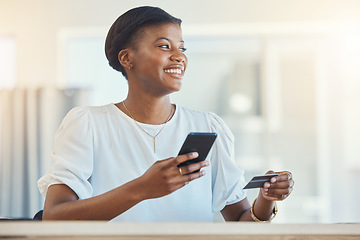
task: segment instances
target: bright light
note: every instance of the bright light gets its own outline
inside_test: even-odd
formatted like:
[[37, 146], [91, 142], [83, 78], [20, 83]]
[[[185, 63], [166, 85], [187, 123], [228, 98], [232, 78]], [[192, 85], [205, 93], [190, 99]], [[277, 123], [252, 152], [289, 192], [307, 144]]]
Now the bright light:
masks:
[[253, 104], [251, 99], [247, 96], [243, 94], [238, 93], [231, 95], [229, 102], [231, 108], [234, 112], [241, 113], [245, 113], [249, 111], [252, 107]]

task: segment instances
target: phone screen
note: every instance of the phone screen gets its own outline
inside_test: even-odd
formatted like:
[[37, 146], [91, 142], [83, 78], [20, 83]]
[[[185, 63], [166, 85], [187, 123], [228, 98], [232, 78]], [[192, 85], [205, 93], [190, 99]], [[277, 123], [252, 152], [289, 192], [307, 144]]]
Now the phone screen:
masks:
[[[188, 161], [182, 163], [177, 166], [180, 167], [185, 166], [205, 160], [218, 134], [214, 133], [202, 132], [192, 132], [190, 133], [189, 133], [182, 146], [180, 150], [178, 155], [180, 155], [192, 152], [198, 152], [199, 156], [195, 159], [192, 159]], [[200, 170], [196, 171], [197, 172]]]

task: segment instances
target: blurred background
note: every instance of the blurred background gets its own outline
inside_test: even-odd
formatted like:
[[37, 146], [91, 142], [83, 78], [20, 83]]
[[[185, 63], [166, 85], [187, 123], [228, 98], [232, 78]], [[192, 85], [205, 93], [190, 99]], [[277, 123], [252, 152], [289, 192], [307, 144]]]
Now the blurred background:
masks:
[[[360, 222], [359, 186], [360, 174], [360, 0], [224, 0], [220, 1], [188, 0], [176, 1], [162, 0], [134, 1], [116, 0], [30, 0], [0, 0], [0, 216], [15, 217], [31, 217], [42, 208], [43, 199], [38, 192], [36, 183], [38, 178], [49, 169], [54, 135], [64, 116], [72, 107], [86, 105], [98, 105], [121, 101], [127, 95], [127, 84], [122, 75], [108, 66], [104, 53], [104, 42], [108, 29], [118, 16], [133, 7], [144, 5], [158, 6], [183, 20], [183, 31], [189, 63], [182, 90], [172, 95], [172, 102], [197, 110], [214, 112], [223, 118], [235, 135], [236, 163], [244, 167], [246, 180], [257, 174], [263, 174], [270, 169], [277, 171], [288, 170], [292, 172], [296, 183], [292, 195], [285, 201], [279, 203], [279, 213], [274, 223], [309, 223]], [[257, 190], [248, 190], [250, 202], [257, 194]]]

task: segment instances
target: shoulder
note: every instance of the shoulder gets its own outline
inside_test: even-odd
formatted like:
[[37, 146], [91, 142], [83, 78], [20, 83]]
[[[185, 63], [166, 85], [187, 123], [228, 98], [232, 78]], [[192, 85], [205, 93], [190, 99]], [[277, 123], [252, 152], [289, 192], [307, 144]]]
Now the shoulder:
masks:
[[111, 112], [111, 105], [109, 104], [110, 105], [98, 106], [87, 106], [75, 107], [70, 110], [66, 115], [63, 120], [60, 128], [66, 126], [74, 126], [72, 127], [78, 126], [82, 126], [82, 128], [89, 128], [93, 124], [91, 123], [95, 123], [101, 119], [110, 112]]
[[103, 115], [109, 114], [112, 111], [111, 104], [107, 104], [109, 105], [97, 106], [89, 106], [75, 107], [73, 108], [67, 113], [66, 118], [75, 119], [84, 118], [97, 117]]
[[223, 135], [226, 139], [228, 141], [232, 142], [234, 141], [234, 137], [231, 130], [230, 129], [221, 117], [220, 117], [214, 113], [210, 112], [208, 112], [207, 115], [207, 117], [209, 121], [212, 128], [216, 132], [219, 134]]
[[182, 117], [185, 117], [189, 119], [197, 119], [206, 118], [207, 113], [191, 109], [182, 106], [176, 105], [178, 109], [179, 113]]

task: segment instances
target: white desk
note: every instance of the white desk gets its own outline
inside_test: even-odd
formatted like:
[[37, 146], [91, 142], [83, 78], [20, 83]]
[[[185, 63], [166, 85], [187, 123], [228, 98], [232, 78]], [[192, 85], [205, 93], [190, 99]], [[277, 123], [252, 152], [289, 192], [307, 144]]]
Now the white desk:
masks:
[[115, 223], [83, 221], [41, 222], [29, 221], [25, 222], [9, 221], [10, 222], [2, 221], [0, 224], [0, 238], [8, 238], [12, 240], [25, 239], [70, 239], [74, 240], [83, 239], [102, 239], [113, 240], [111, 239], [130, 240], [138, 239], [147, 240], [163, 239], [178, 240], [182, 239], [189, 240], [217, 240], [221, 239], [230, 240], [256, 239], [265, 240], [282, 239], [280, 240], [293, 239], [353, 239], [351, 240], [360, 239], [360, 224], [278, 224], [256, 223]]

